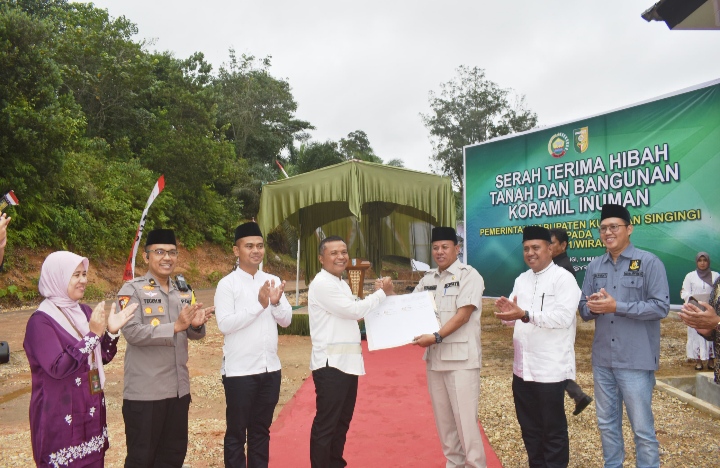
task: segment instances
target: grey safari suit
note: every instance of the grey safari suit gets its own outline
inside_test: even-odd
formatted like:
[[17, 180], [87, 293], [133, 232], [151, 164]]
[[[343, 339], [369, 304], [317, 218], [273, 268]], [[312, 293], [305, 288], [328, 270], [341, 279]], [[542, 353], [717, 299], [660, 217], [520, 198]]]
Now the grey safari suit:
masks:
[[468, 322], [443, 339], [442, 343], [427, 347], [423, 358], [427, 364], [427, 380], [437, 428], [444, 453], [447, 459], [446, 468], [475, 467], [486, 467], [486, 460], [478, 423], [479, 376], [481, 365], [480, 319], [484, 286], [483, 277], [472, 267], [464, 264], [457, 260], [443, 272], [433, 269], [428, 271], [415, 288], [415, 292], [428, 291], [434, 295], [439, 323], [442, 328], [456, 313], [459, 308], [469, 305], [476, 306]]
[[181, 292], [172, 280], [167, 294], [150, 274], [150, 273], [125, 283], [118, 294], [118, 300], [121, 308], [133, 303], [140, 303], [133, 317], [122, 329], [127, 345], [124, 363], [124, 387], [123, 398], [128, 400], [151, 401], [184, 396], [190, 393], [189, 374], [187, 366], [188, 356], [188, 339], [202, 339], [205, 335], [205, 325], [198, 332], [189, 327], [186, 331], [174, 333], [174, 324], [182, 308], [191, 303], [192, 291]]

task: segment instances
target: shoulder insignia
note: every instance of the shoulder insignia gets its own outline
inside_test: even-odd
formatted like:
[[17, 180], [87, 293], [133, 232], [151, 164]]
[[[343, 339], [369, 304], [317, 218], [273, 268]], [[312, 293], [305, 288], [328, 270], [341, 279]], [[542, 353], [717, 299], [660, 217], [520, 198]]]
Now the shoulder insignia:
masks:
[[131, 296], [123, 295], [122, 296], [118, 296], [118, 304], [120, 308], [120, 310], [123, 310], [127, 305], [130, 300]]

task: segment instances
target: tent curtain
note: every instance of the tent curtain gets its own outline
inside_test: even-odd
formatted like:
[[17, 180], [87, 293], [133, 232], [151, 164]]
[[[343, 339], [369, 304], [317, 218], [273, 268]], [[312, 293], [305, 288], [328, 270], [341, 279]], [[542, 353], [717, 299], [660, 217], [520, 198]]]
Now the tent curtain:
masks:
[[406, 169], [353, 160], [265, 185], [262, 191], [258, 221], [263, 232], [267, 233], [286, 220], [299, 231], [301, 240], [301, 262], [304, 266], [306, 281], [314, 276], [320, 268], [317, 258], [317, 249], [321, 235], [338, 235], [346, 239], [350, 256], [368, 258], [377, 274], [381, 271], [382, 257], [390, 255], [417, 259], [430, 264], [429, 239], [431, 226], [455, 226], [456, 218], [454, 196], [449, 178]]

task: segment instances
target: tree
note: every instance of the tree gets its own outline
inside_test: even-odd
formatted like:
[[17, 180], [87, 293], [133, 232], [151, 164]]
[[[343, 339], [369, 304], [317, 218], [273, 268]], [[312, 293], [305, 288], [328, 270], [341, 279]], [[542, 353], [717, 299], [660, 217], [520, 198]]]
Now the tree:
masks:
[[382, 159], [375, 154], [374, 151], [370, 145], [367, 134], [361, 129], [348, 133], [347, 138], [341, 138], [338, 144], [340, 151], [345, 159], [346, 160], [354, 159], [382, 164]]
[[316, 142], [312, 142], [302, 145], [298, 153], [296, 169], [298, 173], [304, 173], [343, 162], [345, 159], [342, 154], [338, 151], [338, 144], [329, 140], [322, 143]]
[[515, 96], [511, 89], [504, 89], [486, 78], [484, 70], [477, 67], [460, 66], [457, 70], [457, 77], [442, 85], [439, 96], [431, 90], [429, 94], [430, 114], [419, 114], [429, 131], [434, 150], [432, 158], [442, 172], [452, 178], [454, 184], [462, 191], [463, 181], [463, 157], [462, 148], [467, 145], [484, 141], [499, 136], [530, 129], [537, 125], [537, 115], [525, 107], [524, 96]]
[[307, 136], [304, 131], [315, 128], [308, 122], [296, 119], [294, 115], [297, 105], [287, 82], [273, 77], [269, 74], [270, 57], [259, 60], [252, 56], [243, 55], [238, 59], [231, 48], [229, 64], [220, 68], [219, 72], [214, 84], [217, 94], [219, 127], [227, 128], [226, 137], [235, 144], [236, 153], [238, 157], [259, 162], [269, 167], [274, 165], [275, 158], [280, 157], [281, 151], [291, 149], [296, 139], [303, 139]]
[[65, 155], [75, 146], [85, 127], [85, 122], [79, 108], [73, 100], [72, 96], [62, 90], [61, 71], [52, 56], [52, 26], [45, 21], [37, 19], [16, 8], [0, 6], [0, 159], [2, 166], [0, 177], [0, 189], [14, 189], [22, 201], [23, 209], [15, 216], [18, 232], [30, 225], [34, 226], [33, 235], [19, 232], [20, 240], [29, 245], [36, 245], [41, 239], [52, 237], [53, 233], [47, 226], [47, 221], [52, 218], [49, 203], [58, 184], [58, 174], [62, 168]]

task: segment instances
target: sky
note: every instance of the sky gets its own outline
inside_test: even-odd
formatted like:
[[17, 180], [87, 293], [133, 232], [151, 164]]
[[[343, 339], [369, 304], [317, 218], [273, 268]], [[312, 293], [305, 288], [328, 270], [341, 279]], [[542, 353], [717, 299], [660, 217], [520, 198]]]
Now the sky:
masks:
[[356, 130], [365, 131], [376, 154], [386, 161], [399, 157], [409, 169], [430, 171], [432, 146], [420, 114], [429, 112], [428, 92], [439, 92], [441, 84], [454, 78], [459, 65], [483, 67], [488, 79], [525, 97], [527, 107], [537, 113], [540, 126], [550, 126], [610, 111], [711, 80], [720, 78], [720, 31], [670, 31], [664, 22], [646, 22], [640, 15], [657, 0], [570, 0], [454, 1], [398, 0], [328, 1], [266, 0], [262, 1], [100, 0], [93, 3], [108, 10], [112, 17], [125, 16], [139, 27], [138, 40], [147, 40], [147, 50], [170, 51], [180, 59], [200, 51], [215, 69], [228, 61], [230, 47], [240, 54], [272, 57], [271, 75], [288, 81], [298, 105], [296, 116], [313, 124], [312, 141], [337, 140]]

